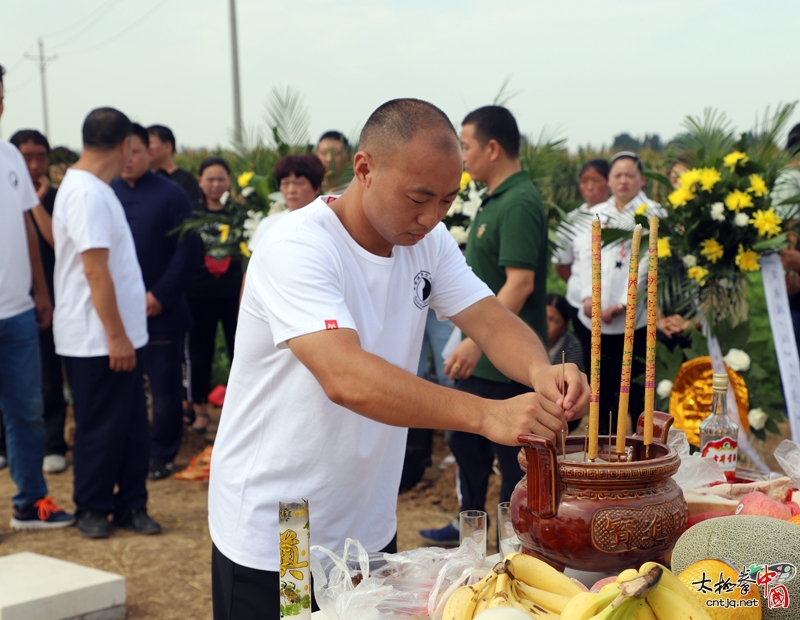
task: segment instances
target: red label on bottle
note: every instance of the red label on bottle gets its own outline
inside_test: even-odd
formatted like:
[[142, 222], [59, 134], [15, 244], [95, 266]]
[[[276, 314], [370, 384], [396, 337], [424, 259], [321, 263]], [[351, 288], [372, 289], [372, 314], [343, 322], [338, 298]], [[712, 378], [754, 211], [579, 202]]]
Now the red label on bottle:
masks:
[[727, 436], [717, 440], [709, 441], [702, 447], [701, 454], [703, 458], [713, 458], [719, 465], [729, 480], [735, 477], [735, 472], [737, 463], [738, 449], [738, 441]]

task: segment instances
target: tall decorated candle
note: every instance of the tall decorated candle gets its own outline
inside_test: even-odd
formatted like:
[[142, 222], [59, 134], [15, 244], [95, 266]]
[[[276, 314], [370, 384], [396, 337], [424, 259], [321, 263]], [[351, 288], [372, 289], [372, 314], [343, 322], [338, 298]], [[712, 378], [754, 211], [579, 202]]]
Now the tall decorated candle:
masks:
[[615, 453], [621, 454], [625, 452], [630, 388], [631, 382], [631, 373], [638, 287], [638, 280], [640, 245], [642, 230], [641, 225], [636, 225], [633, 233], [630, 256], [630, 262], [627, 293], [627, 299], [622, 368], [616, 437]]
[[645, 393], [645, 408], [644, 443], [646, 447], [646, 456], [649, 456], [649, 448], [653, 440], [653, 421], [655, 397], [656, 328], [657, 303], [658, 269], [658, 229], [659, 221], [657, 217], [650, 217], [649, 221], [650, 227], [648, 263], [648, 290], [646, 346]]
[[601, 238], [601, 228], [599, 216], [596, 215], [592, 223], [592, 282], [591, 315], [592, 322], [591, 337], [591, 347], [590, 378], [591, 382], [590, 403], [589, 436], [588, 458], [593, 461], [598, 455], [598, 440], [599, 426], [601, 341], [601, 251], [602, 247]]

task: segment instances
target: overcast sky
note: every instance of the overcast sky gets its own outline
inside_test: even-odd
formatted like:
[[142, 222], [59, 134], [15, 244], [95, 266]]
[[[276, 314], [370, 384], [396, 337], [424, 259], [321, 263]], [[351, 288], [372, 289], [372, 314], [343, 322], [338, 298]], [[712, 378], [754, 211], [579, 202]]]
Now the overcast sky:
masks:
[[[302, 93], [311, 118], [310, 139], [334, 127], [350, 134], [382, 101], [401, 96], [421, 97], [441, 107], [457, 125], [469, 110], [492, 102], [506, 76], [517, 95], [508, 103], [524, 133], [535, 136], [545, 128], [568, 140], [569, 147], [610, 144], [616, 133], [657, 133], [667, 140], [680, 130], [682, 119], [713, 106], [725, 112], [741, 132], [749, 128], [768, 105], [800, 99], [800, 70], [797, 65], [800, 4], [797, 0], [487, 0], [237, 0], [243, 117], [246, 128], [263, 127], [263, 105], [274, 85], [290, 85]], [[37, 53], [36, 38], [43, 35], [46, 53], [59, 55], [47, 68], [51, 143], [79, 147], [82, 118], [95, 106], [114, 105], [142, 124], [164, 123], [173, 129], [181, 147], [228, 145], [233, 125], [228, 0], [3, 0], [0, 15], [0, 63], [10, 70], [5, 79], [6, 109], [0, 129], [6, 139], [19, 128], [43, 128], [41, 87], [37, 65], [23, 55]]]

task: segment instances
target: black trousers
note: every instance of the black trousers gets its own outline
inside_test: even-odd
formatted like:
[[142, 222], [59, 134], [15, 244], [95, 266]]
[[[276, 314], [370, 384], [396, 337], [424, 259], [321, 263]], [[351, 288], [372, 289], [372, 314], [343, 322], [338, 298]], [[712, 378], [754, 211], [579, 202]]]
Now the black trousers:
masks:
[[146, 480], [149, 467], [150, 441], [144, 387], [144, 351], [140, 349], [136, 351], [137, 364], [132, 372], [114, 372], [110, 370], [108, 356], [86, 358], [64, 357], [68, 380], [72, 388], [76, 427], [73, 451], [74, 485], [74, 500], [78, 518], [87, 511], [95, 511], [121, 518], [130, 510], [144, 507], [147, 502]]
[[[212, 544], [212, 580], [213, 620], [278, 620], [280, 616], [280, 581], [279, 572], [259, 570], [238, 565], [220, 552], [216, 546]], [[397, 553], [397, 535], [391, 542], [379, 552], [383, 553]], [[319, 610], [314, 596], [312, 579], [311, 598], [312, 612]]]
[[183, 391], [182, 378], [183, 344], [184, 334], [183, 330], [177, 330], [171, 334], [151, 334], [151, 338], [144, 350], [144, 371], [148, 378], [152, 396], [153, 412], [151, 438], [151, 458], [164, 462], [172, 462], [177, 454], [180, 447], [183, 430], [183, 413], [182, 409]]
[[[599, 434], [609, 435], [609, 412], [612, 413], [612, 430], [616, 433], [624, 343], [624, 335], [601, 335], [601, 376]], [[646, 326], [634, 331], [634, 342], [631, 372], [631, 384], [629, 396], [629, 414], [635, 430], [637, 420], [644, 408], [644, 386], [643, 379], [645, 370], [646, 344]], [[573, 323], [574, 330], [584, 346], [584, 351], [586, 358], [586, 368], [590, 370], [591, 332], [576, 318]]]
[[[44, 417], [46, 432], [45, 455], [66, 455], [68, 448], [64, 436], [64, 431], [66, 415], [66, 402], [64, 398], [62, 360], [60, 356], [56, 354], [53, 333], [52, 329], [39, 331], [39, 344], [41, 363], [42, 388], [44, 405]], [[0, 415], [0, 455], [6, 456], [5, 428], [2, 415]]]
[[229, 357], [232, 361], [234, 349], [234, 341], [238, 316], [239, 302], [238, 297], [211, 299], [188, 298], [194, 324], [189, 332], [189, 349], [190, 361], [188, 395], [191, 402], [198, 404], [206, 403], [211, 389], [211, 374], [216, 342], [217, 324], [222, 323]]
[[[502, 475], [500, 502], [509, 501], [513, 490], [524, 474], [517, 460], [520, 448], [498, 444], [479, 435], [458, 431], [453, 431], [446, 434], [449, 446], [458, 463], [461, 498], [461, 510], [485, 510], [485, 505], [488, 482], [496, 456]], [[487, 399], [503, 400], [526, 393], [531, 392], [531, 388], [515, 382], [504, 383], [471, 377], [456, 382], [455, 388]]]

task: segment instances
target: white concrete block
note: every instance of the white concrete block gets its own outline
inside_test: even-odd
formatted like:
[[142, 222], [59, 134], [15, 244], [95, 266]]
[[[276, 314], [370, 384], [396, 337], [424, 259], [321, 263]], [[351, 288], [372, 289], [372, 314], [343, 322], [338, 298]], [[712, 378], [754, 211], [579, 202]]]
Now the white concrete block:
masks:
[[[0, 557], [0, 620], [62, 620], [68, 618], [79, 618], [106, 610], [124, 614], [125, 594], [125, 579], [120, 575], [33, 553], [24, 552]], [[90, 617], [104, 617], [99, 615]]]

